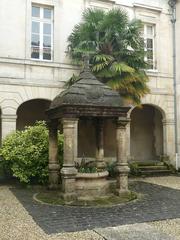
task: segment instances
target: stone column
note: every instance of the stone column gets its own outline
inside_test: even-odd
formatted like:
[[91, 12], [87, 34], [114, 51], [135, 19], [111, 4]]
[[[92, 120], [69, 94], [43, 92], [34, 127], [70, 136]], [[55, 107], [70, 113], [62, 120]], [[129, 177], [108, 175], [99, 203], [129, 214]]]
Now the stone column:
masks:
[[130, 125], [130, 121], [129, 121], [126, 127], [126, 136], [127, 142], [126, 140], [127, 144], [127, 155], [128, 161], [132, 160], [130, 146], [131, 136], [131, 132], [130, 134], [131, 130]]
[[104, 126], [104, 123], [102, 119], [98, 119], [96, 123], [96, 162], [97, 160], [96, 165], [98, 169], [104, 169], [106, 165], [104, 161], [104, 128], [103, 130]]
[[126, 137], [126, 126], [129, 122], [130, 121], [126, 118], [119, 118], [117, 121], [117, 131], [116, 135], [117, 143], [117, 157], [116, 170], [117, 174], [116, 191], [116, 192], [119, 196], [121, 193], [128, 192], [128, 175], [129, 169], [127, 160], [127, 156]]
[[164, 119], [162, 120], [163, 126], [163, 148], [164, 156], [168, 158], [169, 158], [170, 162], [175, 166], [175, 140], [174, 133], [175, 123], [173, 119]]
[[48, 123], [49, 131], [49, 166], [48, 164], [49, 170], [49, 188], [52, 189], [57, 189], [59, 186], [59, 173], [60, 167], [58, 159], [58, 121], [56, 120], [52, 120], [52, 121]]
[[14, 131], [16, 131], [16, 125], [17, 115], [6, 114], [2, 114], [1, 117], [2, 133], [1, 131], [2, 139], [3, 139], [10, 133]]
[[68, 201], [75, 199], [77, 197], [76, 193], [75, 178], [76, 180], [77, 169], [75, 168], [75, 164], [74, 160], [75, 156], [74, 155], [75, 151], [74, 151], [76, 144], [77, 139], [76, 128], [78, 121], [78, 119], [70, 119], [66, 118], [68, 119], [63, 119], [63, 123], [64, 143], [64, 158], [63, 167], [61, 170], [62, 182], [62, 186], [63, 198]]

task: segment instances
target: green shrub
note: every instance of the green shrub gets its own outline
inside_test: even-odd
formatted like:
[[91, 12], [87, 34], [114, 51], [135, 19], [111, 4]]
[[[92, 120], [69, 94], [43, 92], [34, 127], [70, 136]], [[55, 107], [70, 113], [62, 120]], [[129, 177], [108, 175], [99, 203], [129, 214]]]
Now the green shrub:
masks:
[[[29, 183], [37, 183], [43, 184], [47, 183], [48, 179], [48, 144], [49, 146], [48, 137], [48, 130], [44, 121], [39, 121], [33, 126], [26, 127], [24, 131], [17, 131], [7, 136], [3, 142], [2, 146], [0, 150], [0, 155], [2, 159], [2, 163], [4, 168], [6, 172], [11, 172], [12, 175], [18, 178], [20, 182], [28, 184]], [[63, 153], [63, 136], [58, 133], [58, 140], [59, 154], [58, 152], [59, 157], [60, 165], [62, 165]]]
[[135, 163], [129, 163], [130, 173], [130, 175], [135, 176], [140, 176], [141, 175], [141, 171], [137, 163], [133, 162]]
[[107, 168], [106, 168], [109, 173], [109, 177], [115, 178], [117, 175], [117, 173], [115, 169], [116, 165], [116, 162], [110, 162], [112, 163], [107, 163]]
[[97, 162], [93, 161], [86, 162], [86, 159], [83, 157], [80, 163], [76, 162], [75, 163], [75, 167], [77, 168], [78, 172], [83, 173], [97, 173], [98, 171], [97, 166], [96, 168], [96, 163]]

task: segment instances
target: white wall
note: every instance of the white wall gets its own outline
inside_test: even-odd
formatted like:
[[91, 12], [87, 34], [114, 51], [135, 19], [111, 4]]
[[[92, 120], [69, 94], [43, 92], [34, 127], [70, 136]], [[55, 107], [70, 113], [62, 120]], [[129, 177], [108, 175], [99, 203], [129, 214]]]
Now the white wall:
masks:
[[[172, 73], [172, 56], [171, 27], [169, 20], [167, 1], [161, 0], [118, 0], [114, 1], [82, 0], [12, 0], [8, 5], [6, 0], [0, 0], [0, 86], [0, 107], [2, 110], [2, 126], [3, 124], [2, 135], [4, 136], [16, 127], [16, 112], [20, 104], [30, 99], [39, 98], [52, 100], [63, 88], [64, 82], [67, 81], [72, 74], [80, 71], [76, 66], [72, 66], [66, 55], [67, 45], [67, 38], [71, 32], [74, 25], [80, 21], [82, 12], [85, 7], [93, 7], [97, 6], [105, 9], [109, 9], [113, 7], [123, 7], [128, 11], [130, 18], [138, 17], [145, 22], [156, 24], [157, 35], [156, 38], [157, 71], [152, 71], [148, 73], [150, 77], [149, 85], [151, 88], [151, 94], [147, 96], [143, 99], [143, 103], [155, 104], [162, 107], [165, 113], [165, 118], [172, 123], [174, 119], [173, 110], [173, 96]], [[39, 4], [51, 6], [54, 8], [54, 59], [52, 62], [37, 61], [30, 59], [31, 51], [30, 47], [31, 39], [31, 2]], [[169, 152], [173, 153], [173, 147]], [[170, 134], [171, 130], [167, 133]]]

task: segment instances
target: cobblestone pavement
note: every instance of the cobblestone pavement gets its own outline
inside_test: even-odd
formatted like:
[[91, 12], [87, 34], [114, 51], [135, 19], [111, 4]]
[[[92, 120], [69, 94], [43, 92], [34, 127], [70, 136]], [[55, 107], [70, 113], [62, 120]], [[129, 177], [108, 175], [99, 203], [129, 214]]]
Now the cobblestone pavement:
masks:
[[[159, 220], [176, 218], [180, 218], [180, 191], [178, 190], [162, 186], [144, 182], [136, 182], [130, 187], [137, 192], [143, 194], [143, 198], [137, 201], [128, 203], [129, 204], [110, 207], [89, 208], [77, 207], [43, 205], [32, 200], [33, 191], [18, 189], [12, 189], [13, 192], [38, 225], [48, 234], [63, 232], [70, 232], [88, 230], [96, 228], [102, 228], [121, 225], [138, 223], [149, 222]], [[178, 178], [179, 182], [180, 178]]]
[[[14, 188], [10, 188], [6, 186], [0, 186], [0, 239], [3, 240], [89, 240], [139, 240], [180, 240], [180, 177], [162, 177], [160, 178], [155, 178], [141, 179], [142, 182], [137, 182], [133, 184], [133, 188], [138, 192], [143, 193], [145, 197], [138, 201], [127, 204], [123, 206], [119, 206], [106, 208], [83, 208], [42, 205], [32, 200], [33, 192], [28, 190]], [[78, 231], [80, 230], [87, 230], [85, 231]]]

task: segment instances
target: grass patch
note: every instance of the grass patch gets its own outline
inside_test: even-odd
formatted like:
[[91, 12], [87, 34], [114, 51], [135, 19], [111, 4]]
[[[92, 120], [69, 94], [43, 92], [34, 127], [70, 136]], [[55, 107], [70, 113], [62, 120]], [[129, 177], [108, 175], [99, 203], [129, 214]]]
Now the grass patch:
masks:
[[104, 197], [93, 199], [94, 200], [81, 199], [70, 202], [68, 202], [64, 201], [61, 197], [60, 192], [52, 191], [44, 191], [36, 194], [35, 199], [36, 200], [42, 202], [40, 203], [45, 203], [55, 205], [60, 205], [79, 206], [91, 206], [98, 207], [107, 206], [111, 206], [119, 204], [126, 203], [133, 200], [137, 199], [137, 194], [133, 192], [125, 193], [120, 196], [112, 195], [111, 195]]

